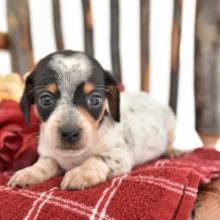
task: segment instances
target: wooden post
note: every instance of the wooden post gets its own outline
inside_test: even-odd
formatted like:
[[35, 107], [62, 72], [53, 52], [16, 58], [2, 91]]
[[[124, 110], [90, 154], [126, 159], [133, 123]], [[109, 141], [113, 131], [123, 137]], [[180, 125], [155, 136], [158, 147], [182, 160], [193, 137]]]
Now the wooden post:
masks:
[[204, 142], [205, 146], [209, 146], [213, 147], [216, 143], [219, 138], [220, 134], [220, 30], [219, 26], [220, 22], [220, 0], [214, 0], [210, 1], [206, 0], [199, 0], [197, 4], [196, 22], [195, 45], [195, 92], [196, 114], [196, 129]]
[[120, 29], [119, 24], [119, 19], [120, 15], [119, 10], [119, 0], [112, 0], [110, 1], [111, 7], [110, 11], [111, 21], [111, 58], [112, 64], [113, 74], [118, 83], [122, 83], [121, 68], [120, 60], [119, 43], [120, 45], [119, 40], [120, 39], [119, 32]]
[[174, 0], [174, 11], [173, 16], [172, 35], [172, 39], [171, 44], [172, 42], [171, 59], [171, 73], [170, 92], [169, 103], [173, 111], [176, 113], [177, 109], [177, 104], [179, 75], [179, 64], [180, 60], [179, 59], [180, 51], [181, 31], [181, 27], [182, 7], [182, 0]]
[[8, 35], [6, 33], [0, 32], [0, 49], [7, 49], [9, 44]]
[[92, 13], [90, 0], [82, 0], [83, 12], [84, 30], [84, 40], [85, 50], [88, 54], [92, 55], [94, 54], [93, 41], [93, 26]]
[[21, 74], [22, 74], [29, 70], [33, 67], [33, 56], [31, 42], [30, 30], [29, 19], [28, 0], [8, 0], [6, 1], [7, 5], [7, 17], [8, 23], [9, 47], [11, 56], [12, 64], [12, 70]]
[[149, 31], [150, 11], [150, 0], [141, 0], [140, 5], [140, 21], [141, 41], [141, 90], [148, 91], [149, 91], [150, 70], [149, 67]]
[[60, 0], [53, 0], [52, 4], [53, 6], [53, 16], [54, 24], [53, 22], [54, 26], [55, 36], [57, 48], [59, 50], [63, 50], [64, 48], [63, 38], [62, 33], [62, 25], [61, 21], [60, 4]]
[[219, 204], [220, 198], [220, 190], [219, 192], [220, 186], [220, 180], [218, 179], [214, 179], [216, 180], [212, 180], [209, 184], [204, 184], [200, 189], [197, 200], [194, 207], [194, 214], [192, 219], [199, 220], [215, 220], [220, 219], [220, 208]]

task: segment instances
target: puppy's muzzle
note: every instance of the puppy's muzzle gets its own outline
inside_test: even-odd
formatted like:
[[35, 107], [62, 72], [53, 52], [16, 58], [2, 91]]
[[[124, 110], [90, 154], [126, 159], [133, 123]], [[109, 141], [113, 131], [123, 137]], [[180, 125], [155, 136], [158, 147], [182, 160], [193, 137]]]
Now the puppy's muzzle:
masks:
[[81, 136], [81, 129], [78, 127], [73, 127], [65, 126], [59, 129], [61, 138], [62, 141], [66, 143], [71, 144], [75, 142], [79, 141], [79, 140]]

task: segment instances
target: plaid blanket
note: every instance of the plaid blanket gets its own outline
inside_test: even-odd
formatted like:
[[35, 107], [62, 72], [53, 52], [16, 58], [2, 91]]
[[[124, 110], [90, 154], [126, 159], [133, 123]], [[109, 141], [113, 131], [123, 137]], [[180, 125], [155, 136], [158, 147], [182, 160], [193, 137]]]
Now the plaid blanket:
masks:
[[171, 160], [167, 159], [161, 159], [138, 167], [128, 174], [114, 178], [93, 188], [80, 191], [71, 191], [61, 190], [59, 187], [62, 177], [57, 177], [41, 184], [22, 189], [16, 188], [10, 188], [5, 185], [12, 173], [8, 172], [4, 172], [0, 174], [0, 219], [9, 220], [23, 219], [28, 220], [37, 219], [41, 220], [50, 219], [56, 220], [61, 219], [80, 219], [103, 220], [124, 219], [128, 220], [143, 219], [147, 220], [170, 219], [189, 219], [197, 194], [198, 188], [200, 184], [209, 182], [211, 178], [220, 176], [220, 153], [213, 150], [203, 149], [198, 149], [193, 152], [186, 155], [180, 158]]

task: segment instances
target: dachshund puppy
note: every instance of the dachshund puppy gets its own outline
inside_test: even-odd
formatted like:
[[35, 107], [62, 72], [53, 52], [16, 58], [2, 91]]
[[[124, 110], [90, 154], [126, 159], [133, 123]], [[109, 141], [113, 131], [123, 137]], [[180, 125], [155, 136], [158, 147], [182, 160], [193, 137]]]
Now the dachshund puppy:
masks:
[[82, 189], [94, 186], [106, 180], [111, 177], [127, 173], [135, 166], [146, 162], [162, 155], [171, 147], [174, 136], [175, 121], [173, 113], [168, 106], [164, 106], [154, 100], [146, 92], [141, 92], [134, 94], [121, 94], [121, 104], [120, 101], [120, 96], [117, 84], [110, 73], [104, 70], [100, 64], [94, 59], [85, 53], [67, 50], [51, 54], [40, 61], [34, 70], [27, 79], [23, 96], [21, 100], [21, 107], [24, 113], [26, 122], [29, 122], [31, 105], [35, 105], [36, 112], [41, 122], [38, 151], [40, 156], [37, 162], [31, 166], [16, 172], [9, 182], [8, 186], [25, 186], [39, 183], [66, 172], [60, 187], [66, 189]]

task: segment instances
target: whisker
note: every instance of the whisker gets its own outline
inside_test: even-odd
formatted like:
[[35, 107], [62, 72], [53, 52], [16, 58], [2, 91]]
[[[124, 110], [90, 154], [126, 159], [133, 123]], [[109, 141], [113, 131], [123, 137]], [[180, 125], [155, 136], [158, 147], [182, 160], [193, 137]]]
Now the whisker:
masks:
[[98, 85], [100, 84], [96, 84], [93, 86], [99, 87], [103, 87], [108, 88], [112, 86], [114, 85], [100, 85], [102, 84]]
[[101, 90], [109, 92], [109, 90], [105, 88], [94, 87], [100, 90]]
[[28, 127], [29, 126], [30, 127], [31, 125], [33, 129], [34, 127], [34, 129], [39, 127], [40, 123], [41, 122], [37, 123], [29, 123]]
[[44, 90], [45, 88], [45, 86], [38, 86], [31, 89], [31, 90], [26, 93], [30, 94], [28, 93], [32, 93], [37, 94], [35, 93], [40, 92]]
[[34, 141], [34, 140], [38, 141], [40, 137], [39, 135], [35, 135], [37, 136], [32, 136], [25, 138], [24, 137], [24, 141], [28, 141], [26, 140], [30, 141]]
[[45, 87], [44, 85], [40, 85], [38, 86], [34, 86], [31, 90], [42, 88], [46, 88]]
[[24, 138], [24, 140], [30, 139], [30, 138], [39, 136], [41, 134], [39, 132], [35, 132], [35, 133], [29, 135]]

